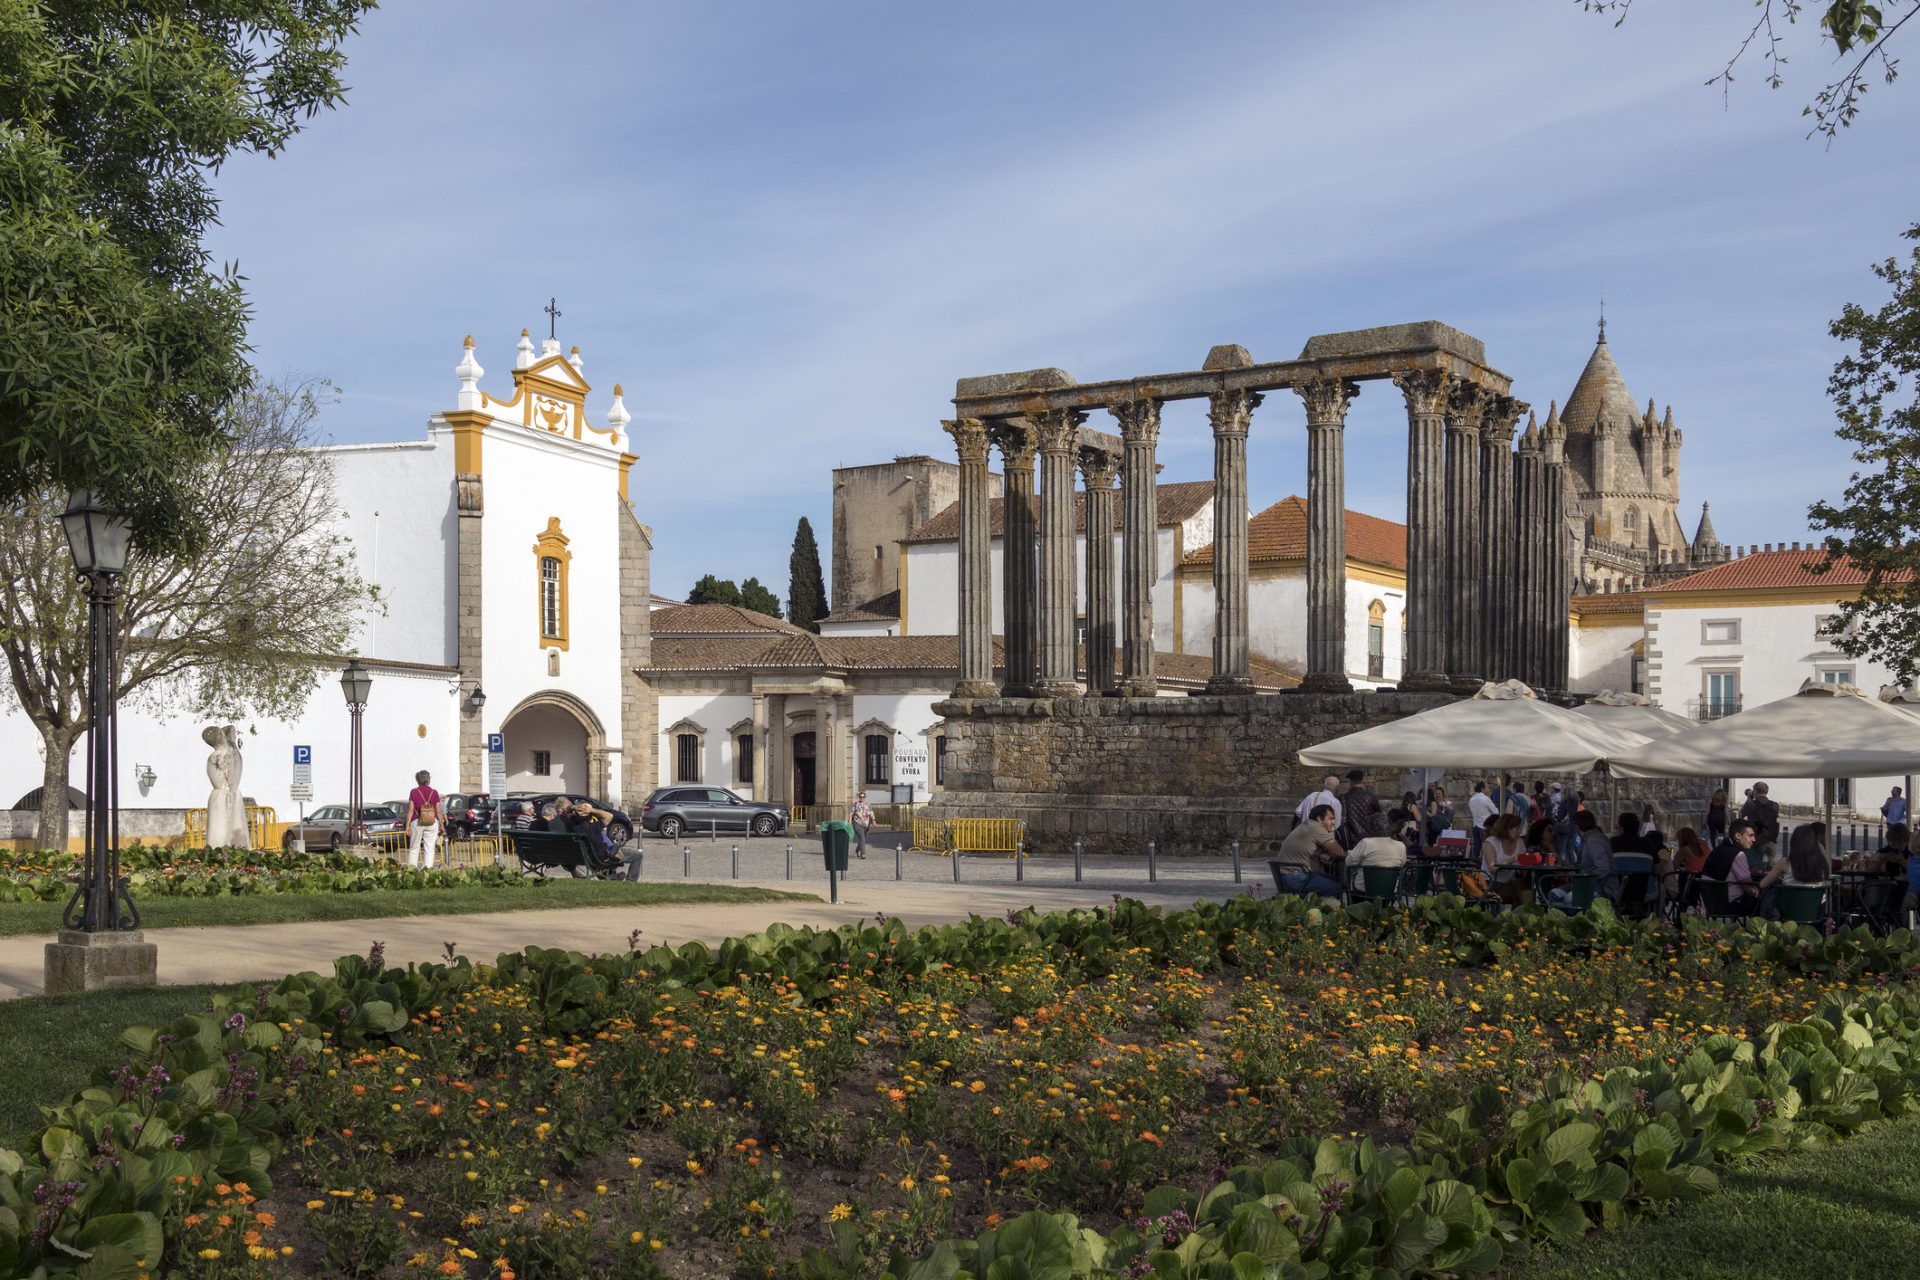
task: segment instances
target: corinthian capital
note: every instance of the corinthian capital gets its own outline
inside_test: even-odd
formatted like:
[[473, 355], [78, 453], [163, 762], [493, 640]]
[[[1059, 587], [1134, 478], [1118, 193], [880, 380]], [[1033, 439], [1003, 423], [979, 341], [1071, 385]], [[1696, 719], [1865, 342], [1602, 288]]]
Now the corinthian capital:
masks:
[[1449, 429], [1475, 434], [1480, 431], [1486, 412], [1491, 393], [1477, 384], [1455, 381], [1450, 392], [1447, 409], [1447, 424]]
[[1213, 393], [1210, 397], [1209, 418], [1214, 436], [1245, 436], [1248, 432], [1252, 412], [1262, 401], [1262, 395], [1249, 390], [1237, 389]]
[[1161, 400], [1142, 397], [1127, 400], [1108, 406], [1108, 410], [1118, 421], [1124, 441], [1129, 444], [1155, 445], [1160, 430], [1161, 414]]
[[1296, 384], [1292, 388], [1305, 404], [1309, 425], [1342, 425], [1350, 402], [1361, 392], [1358, 383], [1342, 379], [1316, 379]]
[[1081, 446], [1078, 452], [1078, 460], [1085, 487], [1088, 492], [1112, 489], [1121, 466], [1122, 459], [1120, 454], [1107, 448], [1091, 446]]
[[1402, 391], [1410, 417], [1435, 416], [1444, 413], [1451, 384], [1450, 376], [1442, 370], [1404, 370], [1391, 374], [1392, 381]]
[[984, 463], [988, 460], [990, 444], [985, 423], [975, 417], [942, 421], [942, 427], [954, 440], [960, 463]]
[[1069, 409], [1058, 409], [1029, 416], [1034, 430], [1040, 452], [1047, 455], [1061, 455], [1071, 453], [1077, 444], [1078, 432], [1086, 417], [1084, 413]]
[[993, 419], [987, 426], [989, 440], [1001, 450], [1004, 467], [1032, 471], [1037, 444], [1037, 433], [1029, 421], [1023, 418]]
[[1512, 441], [1520, 417], [1529, 410], [1528, 404], [1510, 395], [1496, 393], [1487, 396], [1482, 423], [1483, 437], [1504, 444]]

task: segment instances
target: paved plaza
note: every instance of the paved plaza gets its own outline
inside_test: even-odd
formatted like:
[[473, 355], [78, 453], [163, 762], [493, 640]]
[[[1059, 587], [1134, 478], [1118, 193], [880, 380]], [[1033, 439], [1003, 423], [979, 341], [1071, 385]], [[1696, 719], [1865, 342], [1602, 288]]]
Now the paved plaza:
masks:
[[[1145, 857], [1086, 859], [1083, 882], [1074, 884], [1072, 859], [1026, 860], [1024, 882], [1016, 881], [1014, 862], [1004, 857], [963, 858], [960, 884], [954, 884], [949, 859], [918, 853], [900, 854], [901, 881], [894, 881], [895, 857], [892, 848], [872, 848], [866, 860], [852, 860], [837, 904], [831, 904], [818, 839], [646, 841], [643, 880], [727, 883], [819, 894], [819, 901], [642, 905], [260, 925], [147, 930], [147, 939], [158, 944], [160, 981], [166, 985], [274, 980], [292, 971], [325, 970], [338, 955], [363, 952], [378, 939], [390, 964], [440, 960], [449, 940], [466, 956], [480, 961], [535, 945], [589, 952], [625, 950], [632, 930], [642, 930], [642, 945], [716, 942], [783, 922], [799, 927], [831, 928], [885, 914], [914, 927], [1033, 907], [1044, 910], [1108, 904], [1116, 892], [1171, 909], [1269, 884], [1264, 862], [1249, 862], [1244, 884], [1233, 883], [1228, 859], [1170, 859], [1159, 862], [1157, 883], [1148, 881]], [[0, 939], [0, 1000], [42, 993], [45, 936]], [[787, 845], [792, 845], [794, 880], [786, 880]], [[732, 875], [737, 846], [740, 875]], [[681, 874], [689, 858], [693, 875]]]

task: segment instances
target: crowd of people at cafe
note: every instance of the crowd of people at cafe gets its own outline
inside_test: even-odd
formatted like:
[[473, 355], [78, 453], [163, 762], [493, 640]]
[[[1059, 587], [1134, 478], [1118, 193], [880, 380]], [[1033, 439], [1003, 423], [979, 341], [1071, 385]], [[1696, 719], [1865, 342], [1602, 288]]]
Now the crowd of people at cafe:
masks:
[[[1676, 912], [1709, 910], [1715, 915], [1781, 918], [1782, 887], [1834, 888], [1836, 874], [1846, 881], [1852, 906], [1873, 921], [1890, 921], [1920, 909], [1920, 857], [1911, 857], [1906, 800], [1897, 786], [1882, 809], [1885, 839], [1877, 851], [1835, 858], [1824, 822], [1805, 822], [1784, 839], [1780, 811], [1765, 782], [1754, 783], [1736, 809], [1716, 790], [1701, 814], [1668, 832], [1668, 818], [1649, 802], [1624, 806], [1609, 830], [1589, 808], [1584, 793], [1557, 782], [1534, 781], [1533, 786], [1477, 781], [1459, 804], [1440, 784], [1403, 792], [1397, 805], [1385, 806], [1357, 768], [1342, 778], [1332, 773], [1295, 808], [1295, 825], [1274, 856], [1276, 882], [1283, 892], [1336, 898], [1362, 889], [1367, 867], [1406, 867], [1420, 858], [1450, 865], [1459, 893], [1494, 904], [1567, 903], [1573, 876], [1591, 877], [1595, 895], [1632, 914], [1662, 906]], [[1830, 892], [1823, 899], [1831, 913], [1838, 897]]]

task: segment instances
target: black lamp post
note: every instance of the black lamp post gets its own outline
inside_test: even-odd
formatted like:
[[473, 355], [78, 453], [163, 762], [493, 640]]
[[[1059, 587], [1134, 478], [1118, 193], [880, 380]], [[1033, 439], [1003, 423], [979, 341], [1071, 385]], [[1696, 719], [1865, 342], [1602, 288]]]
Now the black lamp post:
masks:
[[349, 783], [349, 841], [356, 845], [363, 842], [362, 822], [363, 786], [362, 717], [368, 701], [371, 682], [370, 672], [356, 659], [351, 659], [341, 674], [340, 683], [350, 714]]
[[61, 518], [78, 578], [87, 586], [89, 605], [88, 714], [86, 854], [80, 883], [63, 912], [64, 927], [92, 934], [139, 929], [141, 919], [120, 873], [117, 822], [117, 650], [114, 619], [118, 577], [125, 571], [129, 552], [129, 525], [84, 490], [73, 493]]

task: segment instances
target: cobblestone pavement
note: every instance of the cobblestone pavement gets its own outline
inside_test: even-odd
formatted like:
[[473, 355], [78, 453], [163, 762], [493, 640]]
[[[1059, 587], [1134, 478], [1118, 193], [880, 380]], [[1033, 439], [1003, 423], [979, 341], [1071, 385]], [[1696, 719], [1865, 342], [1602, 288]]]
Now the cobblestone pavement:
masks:
[[[1144, 847], [1136, 856], [1088, 855], [1083, 858], [1077, 885], [1072, 857], [1025, 857], [1017, 861], [1005, 855], [969, 855], [960, 859], [959, 885], [1011, 885], [1084, 890], [1094, 902], [1107, 890], [1131, 893], [1176, 889], [1219, 896], [1257, 886], [1273, 887], [1263, 854], [1242, 857], [1240, 884], [1235, 882], [1231, 856], [1157, 858], [1151, 871]], [[717, 838], [691, 837], [669, 842], [653, 836], [632, 847], [642, 851], [642, 880], [695, 880], [719, 882], [734, 880], [825, 889], [828, 881], [819, 837], [812, 835], [765, 838], [721, 836]], [[843, 883], [865, 885], [895, 881], [919, 885], [955, 884], [953, 859], [898, 848], [907, 842], [903, 833], [881, 832], [870, 841], [866, 859], [851, 857]]]

